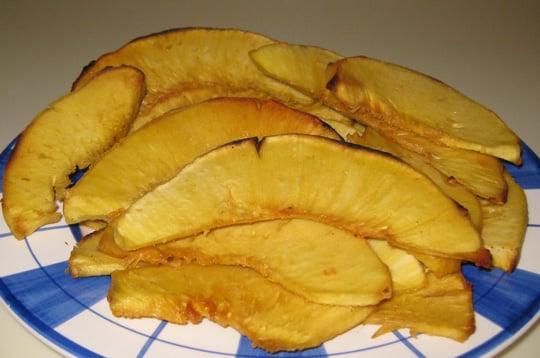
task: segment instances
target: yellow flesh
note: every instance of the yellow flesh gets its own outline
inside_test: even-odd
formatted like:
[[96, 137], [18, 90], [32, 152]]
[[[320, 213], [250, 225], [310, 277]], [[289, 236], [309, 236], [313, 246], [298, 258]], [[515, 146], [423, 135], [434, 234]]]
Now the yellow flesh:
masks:
[[270, 351], [303, 349], [316, 346], [361, 323], [372, 310], [372, 307], [355, 307], [322, 305], [310, 302], [284, 289], [279, 285], [272, 283], [250, 269], [233, 266], [209, 266], [186, 265], [175, 268], [166, 266], [119, 271], [112, 274], [112, 284], [109, 293], [109, 299], [112, 312], [117, 316], [133, 318], [142, 317], [153, 317], [181, 324], [190, 322], [199, 323], [204, 317], [225, 326], [232, 326], [246, 336], [257, 346]]
[[218, 146], [241, 138], [289, 133], [301, 133], [324, 136], [337, 139], [338, 135], [334, 131], [314, 117], [291, 109], [275, 102], [250, 99], [237, 99], [225, 98], [208, 101], [164, 116], [135, 132], [105, 154], [67, 194], [64, 204], [64, 213], [67, 223], [73, 223], [90, 220], [99, 220], [110, 221], [113, 217], [129, 207], [135, 200], [158, 185], [169, 180], [195, 158]]
[[138, 68], [145, 74], [148, 90], [139, 116], [133, 127], [138, 128], [153, 118], [170, 110], [215, 97], [229, 97], [233, 96], [248, 97], [252, 96], [265, 99], [274, 98], [289, 105], [298, 104], [307, 105], [313, 102], [310, 98], [291, 88], [263, 75], [250, 60], [249, 51], [274, 42], [273, 40], [257, 34], [239, 30], [199, 29], [188, 28], [165, 32], [140, 38], [129, 43], [116, 51], [104, 55], [82, 73], [73, 87], [78, 88], [94, 76], [99, 70], [109, 66], [124, 64]]
[[[339, 55], [321, 48], [280, 43], [267, 45], [250, 53], [251, 57], [263, 73], [309, 95], [318, 101], [322, 101], [327, 105], [352, 117], [373, 128], [407, 149], [421, 155], [434, 167], [445, 175], [454, 178], [473, 193], [484, 198], [497, 202], [505, 202], [506, 186], [502, 173], [502, 165], [497, 159], [484, 154], [461, 149], [444, 147], [410, 132], [392, 126], [377, 117], [364, 115], [359, 117], [343, 106], [326, 87], [328, 81], [332, 76], [333, 65], [327, 69], [327, 65], [340, 59]], [[345, 96], [351, 92], [349, 86], [337, 83], [334, 92], [343, 91]]]
[[400, 292], [420, 288], [424, 286], [426, 279], [423, 266], [420, 263], [414, 256], [401, 249], [394, 248], [384, 241], [380, 240], [370, 239], [368, 241], [369, 245], [380, 259], [387, 266], [390, 271], [392, 282], [393, 294]]
[[429, 272], [433, 273], [436, 277], [440, 278], [453, 273], [460, 272], [461, 268], [461, 261], [453, 259], [443, 258], [419, 253], [416, 252], [412, 254], [426, 267]]
[[20, 239], [30, 234], [42, 225], [58, 221], [61, 216], [56, 210], [56, 198], [62, 199], [66, 187], [70, 184], [69, 174], [77, 168], [84, 168], [93, 162], [101, 153], [114, 144], [117, 139], [125, 135], [137, 111], [144, 92], [144, 77], [140, 72], [128, 67], [105, 70], [78, 90], [59, 99], [38, 115], [22, 134], [6, 168], [4, 179], [2, 207], [6, 221], [14, 235]]
[[523, 190], [513, 179], [509, 173], [505, 173], [505, 178], [508, 184], [508, 201], [503, 205], [497, 205], [486, 203], [482, 206], [484, 225], [481, 233], [484, 241], [484, 246], [491, 252], [493, 259], [493, 265], [509, 272], [513, 271], [517, 263], [525, 235], [528, 222], [528, 211], [526, 195]]
[[489, 265], [489, 256], [482, 246], [479, 236], [468, 219], [462, 215], [456, 205], [440, 191], [431, 181], [408, 166], [387, 156], [320, 137], [301, 135], [284, 135], [265, 138], [259, 143], [254, 139], [239, 141], [219, 148], [199, 158], [183, 169], [175, 178], [150, 192], [136, 202], [118, 219], [115, 235], [115, 242], [124, 249], [130, 250], [193, 235], [214, 228], [234, 224], [281, 218], [301, 217], [334, 225], [362, 236], [387, 239], [397, 246], [450, 257], [469, 259], [484, 265]]
[[482, 214], [480, 204], [477, 198], [460, 184], [451, 182], [448, 177], [446, 177], [425, 161], [423, 157], [400, 146], [394, 143], [370, 128], [366, 128], [362, 135], [354, 135], [348, 138], [350, 141], [364, 146], [389, 153], [399, 158], [429, 178], [448, 196], [466, 209], [470, 219], [476, 228], [480, 230], [482, 226]]
[[449, 146], [477, 151], [496, 156], [515, 163], [520, 163], [520, 150], [518, 138], [513, 133], [496, 114], [447, 85], [426, 75], [396, 65], [365, 57], [354, 57], [338, 61], [336, 65], [336, 75], [333, 79], [333, 86], [342, 89], [333, 92], [340, 101], [359, 116], [365, 115], [379, 118], [390, 125], [410, 131], [419, 135]]
[[428, 275], [428, 282], [425, 287], [417, 291], [399, 294], [377, 306], [376, 311], [367, 318], [366, 323], [373, 324], [382, 324], [381, 328], [376, 332], [375, 336], [395, 330], [409, 327], [412, 336], [418, 333], [447, 337], [463, 343], [475, 330], [474, 315], [472, 300], [472, 291], [470, 286], [466, 284], [461, 274], [452, 274], [439, 279], [432, 275]]

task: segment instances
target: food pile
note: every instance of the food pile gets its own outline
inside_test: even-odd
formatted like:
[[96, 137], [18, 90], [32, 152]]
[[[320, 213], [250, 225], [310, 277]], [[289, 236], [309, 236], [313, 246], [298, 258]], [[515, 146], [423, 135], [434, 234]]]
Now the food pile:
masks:
[[[72, 277], [112, 275], [112, 282], [108, 297], [113, 314], [128, 318], [153, 317], [181, 324], [200, 322], [204, 318], [236, 329], [266, 351], [298, 350], [316, 346], [362, 323], [380, 325], [376, 336], [399, 328], [464, 341], [475, 331], [471, 287], [460, 273], [462, 263], [511, 271], [516, 267], [527, 224], [526, 195], [505, 170], [500, 159], [521, 164], [519, 140], [495, 113], [432, 77], [399, 66], [363, 56], [347, 58], [322, 48], [287, 44], [241, 30], [194, 29], [174, 30], [139, 38], [87, 65], [70, 92], [39, 114], [22, 134], [5, 171], [2, 205], [4, 216], [14, 235], [21, 240], [43, 225], [60, 220], [55, 200], [63, 201], [63, 214], [67, 223], [79, 223], [95, 229], [73, 249], [69, 262]], [[71, 187], [70, 173], [89, 167], [83, 177]]]

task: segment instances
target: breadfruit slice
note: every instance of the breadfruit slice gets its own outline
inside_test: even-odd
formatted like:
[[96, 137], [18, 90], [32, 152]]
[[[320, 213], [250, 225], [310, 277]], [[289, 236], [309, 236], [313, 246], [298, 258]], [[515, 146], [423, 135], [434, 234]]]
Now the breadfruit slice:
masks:
[[300, 104], [307, 105], [313, 102], [310, 98], [284, 84], [263, 75], [250, 60], [249, 51], [276, 41], [264, 36], [246, 31], [231, 29], [185, 28], [166, 31], [135, 39], [117, 50], [103, 55], [86, 67], [73, 85], [75, 89], [85, 84], [102, 69], [109, 66], [128, 65], [138, 68], [146, 75], [148, 92], [144, 99], [140, 114], [134, 124], [135, 130], [154, 118], [172, 109], [218, 97], [256, 97], [262, 99], [275, 99], [286, 104]]
[[505, 177], [508, 184], [508, 199], [506, 203], [502, 205], [497, 205], [489, 203], [483, 203], [482, 207], [483, 219], [484, 225], [481, 234], [484, 241], [484, 246], [490, 251], [493, 258], [493, 265], [506, 271], [512, 272], [517, 264], [528, 224], [528, 209], [526, 196], [523, 190], [513, 179], [510, 174], [506, 172]]
[[90, 164], [127, 132], [137, 112], [144, 93], [144, 75], [139, 71], [128, 66], [103, 70], [84, 86], [52, 103], [49, 107], [36, 116], [31, 123], [23, 132], [7, 165], [4, 176], [2, 206], [5, 219], [16, 238], [21, 239], [35, 231], [40, 226], [58, 221], [61, 216], [56, 210], [56, 199], [62, 199], [65, 189], [70, 183], [69, 174], [79, 168], [85, 168]]
[[443, 256], [469, 260], [488, 267], [490, 259], [477, 232], [455, 203], [440, 191], [429, 179], [402, 162], [380, 153], [321, 137], [302, 135], [282, 135], [264, 138], [260, 142], [254, 138], [234, 142], [207, 153], [184, 168], [176, 177], [143, 196], [117, 219], [115, 231], [115, 242], [124, 249], [131, 250], [194, 235], [214, 228], [264, 220], [300, 217], [333, 225], [350, 231], [362, 237], [385, 238], [394, 246]]
[[374, 308], [368, 307], [323, 305], [311, 302], [286, 290], [279, 285], [271, 282], [250, 269], [236, 266], [203, 266], [190, 264], [177, 267], [152, 267], [113, 272], [112, 283], [108, 296], [113, 315], [130, 318], [153, 317], [180, 324], [198, 323], [207, 318], [223, 326], [231, 326], [248, 337], [253, 344], [271, 352], [286, 350], [291, 351], [314, 347], [360, 324]]
[[239, 98], [220, 98], [189, 107], [166, 115], [135, 132], [105, 154], [99, 161], [94, 164], [74, 187], [68, 190], [64, 203], [64, 215], [68, 224], [91, 220], [109, 221], [131, 205], [137, 199], [158, 185], [171, 179], [183, 167], [197, 157], [216, 147], [237, 139], [256, 136], [260, 137], [277, 134], [300, 133], [324, 136], [336, 139], [340, 138], [333, 130], [313, 116], [294, 110], [273, 101]]

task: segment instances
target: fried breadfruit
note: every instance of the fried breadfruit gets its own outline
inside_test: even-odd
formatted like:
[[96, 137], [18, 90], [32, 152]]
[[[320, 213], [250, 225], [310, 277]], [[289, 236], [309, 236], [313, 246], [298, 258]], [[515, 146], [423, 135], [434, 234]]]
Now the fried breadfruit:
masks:
[[426, 278], [422, 264], [412, 255], [403, 250], [390, 246], [387, 242], [382, 240], [370, 239], [368, 242], [369, 246], [374, 250], [376, 254], [387, 267], [390, 271], [392, 284], [392, 290], [393, 294], [409, 290], [419, 289], [425, 285]]
[[140, 69], [146, 76], [148, 92], [143, 102], [140, 113], [134, 124], [135, 129], [172, 109], [182, 107], [216, 97], [254, 97], [262, 99], [274, 99], [289, 105], [309, 105], [312, 101], [309, 97], [260, 73], [249, 57], [249, 51], [276, 41], [261, 35], [246, 31], [230, 29], [186, 28], [166, 31], [135, 39], [117, 50], [102, 56], [85, 68], [73, 86], [74, 90], [85, 84], [102, 69], [110, 66], [129, 65]]
[[419, 290], [396, 295], [377, 306], [376, 310], [367, 318], [365, 323], [382, 325], [374, 335], [375, 337], [394, 330], [408, 328], [413, 336], [419, 333], [450, 338], [460, 342], [465, 341], [475, 330], [475, 322], [471, 287], [464, 279], [460, 272], [439, 279], [428, 273], [428, 281], [426, 286]]
[[437, 257], [416, 252], [412, 254], [427, 268], [428, 272], [433, 273], [436, 277], [440, 278], [450, 274], [460, 272], [461, 268], [461, 261], [459, 260]]
[[471, 193], [463, 186], [456, 182], [452, 181], [425, 161], [423, 157], [400, 146], [370, 128], [366, 128], [361, 135], [355, 134], [349, 137], [349, 141], [371, 148], [389, 153], [402, 160], [431, 179], [445, 194], [455, 201], [466, 210], [469, 217], [477, 230], [481, 230], [482, 224], [482, 212], [479, 201], [476, 196]]
[[477, 151], [498, 157], [517, 164], [521, 163], [519, 139], [494, 112], [488, 109], [449, 86], [427, 75], [397, 65], [366, 57], [358, 56], [337, 61], [330, 69], [334, 74], [329, 82], [329, 87], [338, 100], [347, 107], [349, 111], [359, 118], [372, 118], [373, 120], [385, 122], [392, 126], [412, 132], [436, 142], [452, 147]]
[[73, 248], [68, 263], [70, 274], [75, 278], [81, 277], [109, 275], [111, 273], [117, 270], [122, 270], [127, 268], [126, 261], [120, 258], [105, 254], [99, 251], [98, 248], [101, 238], [101, 232], [95, 232], [88, 235]]
[[31, 123], [23, 132], [7, 165], [4, 176], [2, 208], [5, 220], [16, 238], [21, 239], [30, 234], [43, 225], [59, 221], [61, 216], [56, 210], [56, 199], [63, 199], [65, 189], [70, 183], [69, 174], [79, 168], [85, 168], [90, 164], [127, 132], [137, 112], [145, 90], [143, 74], [137, 70], [126, 66], [102, 71], [84, 86], [52, 103], [49, 107], [36, 116]]
[[305, 135], [279, 135], [258, 140], [254, 138], [234, 142], [214, 150], [190, 163], [174, 178], [143, 196], [118, 218], [115, 229], [115, 241], [122, 249], [131, 250], [194, 235], [214, 228], [257, 221], [298, 217], [326, 223], [350, 231], [359, 236], [386, 239], [394, 246], [442, 256], [469, 260], [484, 266], [490, 266], [490, 257], [475, 229], [453, 201], [444, 195], [429, 179], [402, 162], [381, 153], [321, 137]]
[[249, 137], [291, 133], [301, 133], [339, 139], [337, 133], [313, 116], [294, 110], [273, 101], [239, 98], [220, 98], [169, 113], [137, 131], [102, 156], [100, 160], [94, 164], [74, 187], [68, 190], [64, 203], [64, 215], [68, 224], [91, 220], [109, 221], [127, 208], [137, 199], [158, 185], [171, 179], [183, 167], [197, 157], [216, 147], [237, 139]]
[[213, 266], [186, 265], [178, 267], [153, 267], [114, 272], [108, 297], [113, 315], [130, 318], [153, 317], [180, 324], [198, 323], [207, 318], [223, 326], [231, 326], [250, 339], [254, 345], [271, 352], [286, 350], [291, 351], [314, 347], [360, 324], [373, 309], [369, 307], [336, 306], [316, 304], [296, 295], [269, 281], [250, 269], [234, 266]]
[[[355, 237], [350, 233], [321, 223], [298, 219], [260, 222], [221, 228], [192, 237], [129, 252], [124, 251], [116, 247], [108, 229], [101, 239], [100, 250], [129, 262], [143, 262], [147, 264], [176, 266], [192, 262], [204, 265], [239, 265], [253, 269], [266, 278], [277, 283], [292, 292], [316, 303], [338, 305], [372, 305], [390, 297], [392, 288], [391, 277], [386, 265], [395, 261], [392, 257], [382, 262], [364, 239]], [[423, 273], [409, 273], [409, 287], [423, 279]]]
[[421, 155], [430, 164], [446, 176], [454, 179], [463, 185], [474, 194], [500, 204], [506, 200], [506, 184], [503, 177], [503, 167], [499, 160], [488, 155], [466, 150], [441, 146], [410, 131], [394, 127], [376, 118], [356, 116], [333, 95], [326, 87], [328, 82], [332, 77], [334, 68], [328, 65], [341, 59], [342, 57], [330, 51], [316, 47], [279, 43], [264, 46], [251, 52], [250, 56], [263, 73], [290, 86], [338, 111], [342, 112], [375, 129], [380, 133], [408, 150]]
[[508, 199], [506, 203], [502, 205], [496, 205], [488, 203], [483, 203], [482, 209], [484, 225], [481, 234], [484, 241], [484, 246], [491, 252], [493, 259], [493, 265], [508, 272], [512, 272], [515, 268], [519, 259], [520, 253], [528, 223], [528, 209], [526, 196], [522, 188], [516, 183], [507, 171], [504, 176], [508, 184]]

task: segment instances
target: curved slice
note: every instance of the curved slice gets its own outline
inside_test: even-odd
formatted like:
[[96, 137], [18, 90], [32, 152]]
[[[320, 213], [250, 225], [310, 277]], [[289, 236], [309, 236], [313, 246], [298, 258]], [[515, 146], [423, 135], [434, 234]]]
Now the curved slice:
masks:
[[115, 143], [118, 138], [124, 136], [137, 112], [144, 93], [144, 75], [139, 71], [129, 67], [122, 67], [105, 70], [84, 86], [52, 103], [48, 108], [41, 112], [23, 132], [9, 161], [4, 176], [2, 209], [7, 223], [16, 238], [21, 239], [35, 231], [40, 226], [58, 221], [61, 216], [56, 210], [55, 198], [62, 198], [66, 187], [70, 184], [69, 174], [78, 168], [84, 168], [94, 161], [100, 154]]
[[223, 98], [205, 102], [164, 116], [135, 132], [105, 154], [100, 161], [96, 162], [77, 184], [68, 191], [64, 204], [64, 213], [67, 223], [73, 223], [90, 220], [99, 220], [110, 221], [113, 217], [126, 209], [137, 199], [156, 186], [170, 179], [195, 158], [216, 147], [237, 139], [248, 137], [292, 133], [300, 133], [324, 136], [336, 139], [340, 137], [329, 127], [314, 117], [291, 109], [273, 101], [262, 101], [253, 99]]
[[416, 252], [411, 254], [413, 255], [426, 267], [428, 271], [434, 274], [437, 278], [441, 278], [447, 275], [455, 273], [460, 272], [461, 268], [461, 261], [453, 259], [437, 257]]
[[447, 337], [463, 343], [475, 330], [475, 319], [472, 298], [472, 288], [464, 279], [460, 272], [439, 279], [428, 273], [428, 281], [425, 287], [416, 291], [399, 294], [384, 302], [366, 319], [366, 323], [373, 324], [381, 324], [380, 328], [373, 337], [399, 329], [408, 328], [413, 336], [419, 333]]
[[188, 165], [172, 180], [158, 187], [134, 203], [116, 222], [115, 240], [120, 247], [130, 250], [193, 235], [214, 228], [234, 224], [281, 218], [301, 217], [334, 225], [364, 237], [385, 238], [396, 246], [444, 256], [466, 259], [488, 266], [490, 259], [487, 250], [483, 249], [480, 237], [468, 219], [461, 214], [455, 203], [444, 195], [430, 180], [403, 163], [379, 153], [320, 137], [301, 135], [283, 135], [265, 138], [259, 142], [253, 138], [231, 143], [208, 153]]
[[68, 265], [71, 276], [75, 278], [82, 277], [108, 275], [117, 270], [122, 270], [128, 267], [123, 259], [100, 252], [98, 249], [101, 238], [101, 231], [99, 232], [95, 232], [83, 238], [72, 251], [69, 258]]
[[481, 153], [461, 149], [444, 147], [410, 132], [391, 126], [377, 117], [364, 115], [356, 116], [349, 109], [344, 107], [326, 87], [327, 83], [333, 74], [333, 66], [326, 66], [343, 58], [339, 55], [324, 49], [310, 46], [292, 45], [284, 43], [265, 45], [249, 54], [261, 71], [270, 77], [289, 85], [338, 111], [342, 112], [362, 123], [375, 129], [401, 146], [423, 156], [425, 160], [446, 176], [454, 178], [472, 192], [477, 195], [490, 200], [501, 203], [506, 200], [506, 184], [504, 180], [502, 164], [495, 158]]
[[312, 100], [299, 92], [260, 73], [249, 57], [249, 51], [276, 41], [261, 35], [245, 31], [230, 29], [187, 28], [167, 31], [135, 39], [117, 50], [102, 56], [85, 68], [73, 86], [75, 89], [86, 83], [105, 67], [124, 64], [139, 68], [147, 78], [148, 93], [143, 102], [140, 115], [134, 124], [134, 128], [138, 128], [156, 116], [149, 113], [158, 105], [160, 113], [211, 98], [237, 96], [253, 96], [267, 99], [274, 98], [286, 104], [310, 104]]
[[108, 295], [111, 309], [114, 315], [128, 318], [153, 317], [180, 324], [200, 323], [204, 317], [224, 326], [231, 326], [249, 338], [253, 344], [268, 351], [296, 350], [314, 347], [360, 324], [373, 309], [368, 307], [331, 306], [313, 303], [289, 292], [278, 285], [270, 282], [250, 269], [233, 266], [210, 266], [186, 265], [178, 267], [153, 267], [113, 272], [111, 288]]
[[495, 113], [449, 86], [435, 79], [423, 74], [397, 65], [370, 58], [361, 56], [339, 60], [328, 70], [336, 72], [329, 83], [332, 92], [355, 116], [377, 118], [392, 126], [413, 132], [436, 142], [452, 147], [477, 151], [499, 157], [517, 164], [521, 163], [519, 141], [517, 137]]
[[402, 147], [394, 143], [370, 128], [366, 128], [364, 132], [360, 135], [356, 134], [348, 137], [351, 142], [391, 154], [399, 158], [429, 178], [448, 196], [468, 211], [467, 213], [471, 221], [478, 230], [481, 230], [482, 224], [482, 213], [479, 200], [471, 193], [460, 184], [452, 181], [425, 161], [421, 156]]
[[481, 234], [484, 241], [484, 246], [491, 252], [493, 259], [493, 265], [508, 272], [512, 272], [516, 266], [519, 258], [528, 223], [528, 209], [526, 196], [522, 188], [516, 183], [508, 172], [505, 172], [505, 178], [508, 184], [508, 199], [506, 203], [502, 205], [495, 205], [487, 203], [482, 205], [482, 209], [484, 224]]
[[392, 288], [393, 294], [409, 290], [412, 290], [422, 288], [425, 284], [426, 278], [422, 264], [412, 255], [403, 250], [390, 246], [387, 242], [382, 240], [370, 239], [368, 243], [375, 253], [388, 268], [390, 272], [392, 280]]

